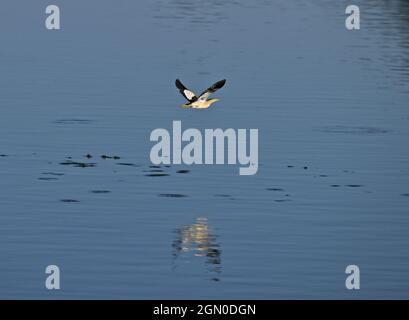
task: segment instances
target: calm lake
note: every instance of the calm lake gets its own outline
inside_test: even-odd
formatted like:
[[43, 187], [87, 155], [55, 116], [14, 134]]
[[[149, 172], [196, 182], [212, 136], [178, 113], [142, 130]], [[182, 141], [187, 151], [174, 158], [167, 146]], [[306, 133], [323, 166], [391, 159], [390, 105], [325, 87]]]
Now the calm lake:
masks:
[[[3, 0], [0, 13], [0, 298], [49, 299], [316, 299], [409, 298], [409, 3], [405, 1], [360, 1], [361, 30], [349, 31], [345, 28], [345, 9], [349, 1], [196, 0], [86, 1], [40, 1]], [[259, 167], [256, 176], [239, 176], [239, 165], [153, 165], [150, 160], [150, 133], [157, 128], [172, 129], [172, 121], [180, 120], [183, 129], [256, 128], [259, 133]], [[205, 110], [181, 109], [185, 102], [173, 83], [177, 77], [198, 93], [219, 79], [227, 79], [226, 85], [214, 95], [221, 100]], [[45, 7], [56, 3], [61, 9], [61, 31], [45, 29]], [[345, 267], [357, 264], [361, 274], [361, 289], [352, 291], [345, 289]], [[45, 267], [54, 264], [61, 270], [61, 290], [45, 289]]]

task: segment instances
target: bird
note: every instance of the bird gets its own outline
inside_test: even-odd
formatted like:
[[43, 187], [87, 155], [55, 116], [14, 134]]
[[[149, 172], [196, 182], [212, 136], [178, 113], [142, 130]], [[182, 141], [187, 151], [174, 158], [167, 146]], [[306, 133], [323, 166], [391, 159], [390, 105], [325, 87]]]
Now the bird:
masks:
[[221, 100], [216, 98], [208, 99], [211, 94], [215, 92], [221, 88], [225, 85], [226, 81], [225, 79], [218, 81], [211, 86], [203, 92], [197, 97], [195, 93], [185, 87], [179, 79], [176, 79], [175, 84], [178, 89], [183, 96], [188, 100], [188, 103], [182, 105], [182, 109], [183, 108], [206, 109], [210, 107], [213, 103]]

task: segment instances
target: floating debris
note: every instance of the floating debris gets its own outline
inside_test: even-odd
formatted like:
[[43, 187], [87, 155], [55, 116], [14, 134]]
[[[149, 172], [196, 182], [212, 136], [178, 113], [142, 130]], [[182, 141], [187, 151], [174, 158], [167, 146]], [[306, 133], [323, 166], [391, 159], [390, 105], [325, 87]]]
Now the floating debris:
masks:
[[83, 156], [89, 159], [93, 157], [92, 156], [91, 154], [86, 154], [88, 155]]
[[362, 187], [362, 185], [356, 184], [350, 184], [345, 186], [355, 188]]

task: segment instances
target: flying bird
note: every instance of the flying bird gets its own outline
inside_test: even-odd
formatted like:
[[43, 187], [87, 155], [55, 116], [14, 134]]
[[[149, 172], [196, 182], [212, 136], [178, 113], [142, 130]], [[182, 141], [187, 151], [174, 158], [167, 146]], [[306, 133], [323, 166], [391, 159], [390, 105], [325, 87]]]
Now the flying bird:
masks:
[[220, 100], [216, 98], [208, 99], [211, 94], [215, 92], [219, 89], [223, 87], [226, 81], [225, 79], [219, 81], [214, 84], [203, 92], [197, 97], [194, 92], [188, 89], [183, 85], [179, 79], [176, 79], [175, 83], [180, 92], [188, 101], [188, 103], [182, 105], [183, 108], [189, 108], [204, 109], [209, 108], [211, 104]]

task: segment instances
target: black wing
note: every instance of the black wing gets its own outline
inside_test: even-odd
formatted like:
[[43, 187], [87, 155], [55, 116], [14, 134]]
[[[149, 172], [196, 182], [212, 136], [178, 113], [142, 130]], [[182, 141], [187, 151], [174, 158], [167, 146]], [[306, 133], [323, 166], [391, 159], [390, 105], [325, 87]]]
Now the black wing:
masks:
[[197, 100], [197, 97], [194, 92], [191, 91], [184, 86], [179, 79], [176, 79], [175, 84], [177, 88], [178, 88], [180, 92], [189, 102], [193, 102]]
[[207, 100], [210, 95], [211, 94], [215, 92], [221, 88], [225, 85], [226, 81], [225, 79], [224, 79], [217, 82], [207, 89], [202, 93], [200, 94], [199, 99], [200, 100]]

